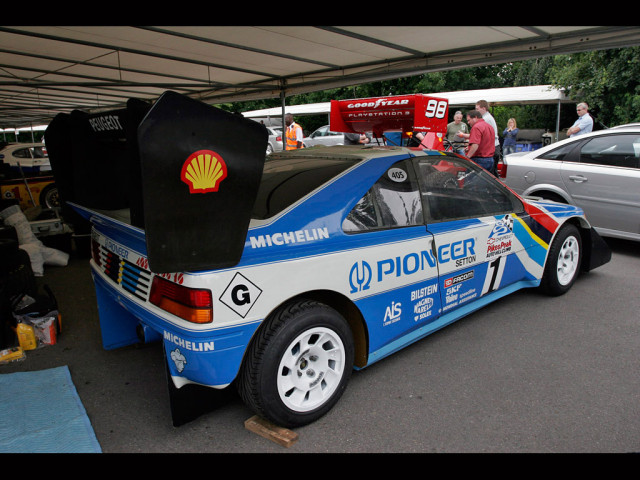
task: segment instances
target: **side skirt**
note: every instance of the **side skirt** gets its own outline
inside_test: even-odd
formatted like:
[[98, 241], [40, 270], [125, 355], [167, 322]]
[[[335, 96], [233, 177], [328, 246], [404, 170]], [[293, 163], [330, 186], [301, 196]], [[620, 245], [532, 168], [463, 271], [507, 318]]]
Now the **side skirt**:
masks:
[[497, 300], [514, 292], [524, 288], [534, 288], [539, 286], [541, 280], [531, 280], [518, 282], [480, 298], [479, 300], [459, 308], [452, 312], [444, 315], [440, 317], [435, 321], [415, 330], [374, 352], [369, 355], [369, 359], [368, 366], [394, 353], [419, 340], [452, 323]]

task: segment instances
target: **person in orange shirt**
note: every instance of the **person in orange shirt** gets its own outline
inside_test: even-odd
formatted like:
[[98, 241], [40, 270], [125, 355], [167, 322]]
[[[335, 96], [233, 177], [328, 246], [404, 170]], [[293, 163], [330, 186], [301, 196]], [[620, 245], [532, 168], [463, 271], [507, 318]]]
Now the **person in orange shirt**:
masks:
[[293, 121], [293, 114], [285, 114], [286, 134], [286, 142], [285, 149], [288, 150], [303, 148], [303, 133], [302, 129], [299, 124], [298, 124]]

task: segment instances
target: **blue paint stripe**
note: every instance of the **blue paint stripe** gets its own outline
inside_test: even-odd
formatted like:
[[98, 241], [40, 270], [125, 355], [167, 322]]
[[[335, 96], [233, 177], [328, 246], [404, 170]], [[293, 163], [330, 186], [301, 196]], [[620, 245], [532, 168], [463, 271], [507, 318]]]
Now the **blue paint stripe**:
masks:
[[408, 334], [388, 344], [369, 355], [369, 359], [368, 366], [394, 353], [419, 340], [479, 309], [498, 299], [523, 288], [538, 287], [540, 280], [534, 280], [532, 281], [521, 281], [487, 295], [477, 300], [440, 317], [435, 321]]

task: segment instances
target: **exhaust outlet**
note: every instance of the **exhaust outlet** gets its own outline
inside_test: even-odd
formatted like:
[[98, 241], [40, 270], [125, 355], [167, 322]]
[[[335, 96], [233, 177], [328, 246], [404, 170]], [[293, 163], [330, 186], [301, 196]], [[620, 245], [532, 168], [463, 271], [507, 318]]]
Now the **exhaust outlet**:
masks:
[[158, 341], [162, 339], [162, 335], [148, 326], [140, 322], [136, 327], [136, 333], [141, 343], [152, 343]]

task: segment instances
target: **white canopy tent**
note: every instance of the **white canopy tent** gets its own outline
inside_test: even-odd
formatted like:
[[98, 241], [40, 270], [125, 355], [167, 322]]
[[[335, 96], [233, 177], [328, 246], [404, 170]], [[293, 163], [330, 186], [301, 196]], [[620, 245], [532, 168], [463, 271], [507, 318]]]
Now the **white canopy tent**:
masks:
[[[559, 126], [560, 104], [574, 102], [566, 97], [563, 90], [549, 85], [540, 85], [538, 86], [530, 86], [472, 90], [453, 92], [424, 93], [437, 97], [446, 98], [449, 102], [450, 108], [460, 108], [466, 106], [473, 106], [479, 100], [485, 100], [492, 105], [554, 104], [558, 106], [558, 119], [556, 123], [556, 139], [559, 132]], [[263, 109], [242, 113], [247, 118], [262, 121], [267, 125], [282, 125], [282, 107], [273, 108]], [[312, 104], [287, 106], [285, 111], [294, 115], [305, 116], [303, 115], [330, 114], [330, 101]]]
[[505, 88], [483, 89], [452, 92], [445, 92], [435, 93], [431, 95], [448, 99], [450, 106], [458, 106], [473, 105], [479, 100], [483, 99], [493, 105], [522, 104], [547, 104], [568, 103], [572, 101], [567, 98], [562, 89], [558, 89], [550, 85], [540, 85], [538, 86], [529, 86]]
[[486, 100], [491, 105], [515, 105], [538, 104], [553, 104], [557, 105], [557, 112], [555, 134], [555, 140], [559, 140], [560, 122], [560, 109], [562, 103], [572, 103], [574, 101], [566, 97], [563, 90], [549, 85], [543, 85], [539, 86], [531, 86], [477, 90], [462, 91], [458, 92], [443, 92], [432, 95], [445, 98], [449, 100], [449, 105], [454, 107], [469, 106], [475, 105], [478, 100]]

